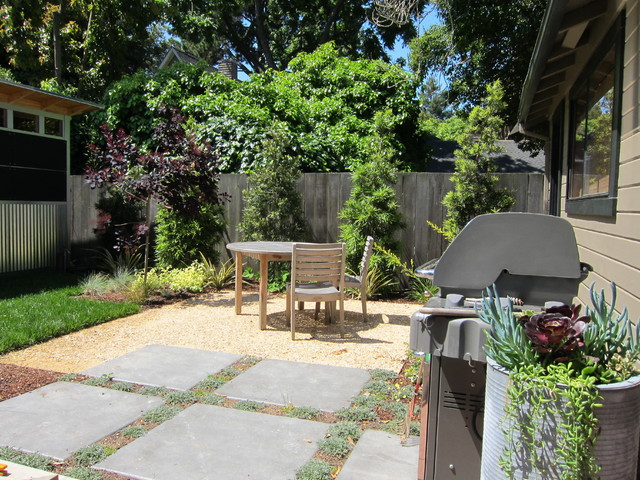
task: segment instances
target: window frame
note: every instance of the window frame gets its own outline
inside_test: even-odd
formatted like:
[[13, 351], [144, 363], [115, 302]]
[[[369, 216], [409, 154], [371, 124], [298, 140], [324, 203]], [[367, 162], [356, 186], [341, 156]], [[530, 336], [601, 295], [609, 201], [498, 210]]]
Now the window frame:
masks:
[[[617, 185], [621, 132], [621, 120], [624, 54], [624, 23], [625, 13], [623, 12], [617, 19], [592, 56], [570, 92], [569, 136], [568, 167], [565, 211], [569, 214], [615, 217], [617, 208]], [[606, 56], [613, 48], [615, 52], [613, 113], [612, 123], [611, 150], [609, 173], [609, 187], [607, 193], [590, 194], [575, 198], [570, 197], [573, 179], [573, 166], [575, 150], [575, 134], [577, 126], [575, 105], [579, 94], [587, 84], [588, 80]]]

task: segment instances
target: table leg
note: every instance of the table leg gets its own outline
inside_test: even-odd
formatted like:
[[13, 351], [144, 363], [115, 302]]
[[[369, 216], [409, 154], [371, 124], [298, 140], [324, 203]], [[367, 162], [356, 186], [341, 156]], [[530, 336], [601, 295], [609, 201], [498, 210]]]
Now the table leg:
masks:
[[266, 330], [267, 312], [267, 305], [268, 283], [268, 260], [266, 255], [260, 255], [260, 273], [259, 296], [259, 308], [260, 330]]
[[236, 315], [241, 314], [242, 308], [242, 291], [243, 269], [243, 254], [240, 252], [235, 252], [235, 307]]

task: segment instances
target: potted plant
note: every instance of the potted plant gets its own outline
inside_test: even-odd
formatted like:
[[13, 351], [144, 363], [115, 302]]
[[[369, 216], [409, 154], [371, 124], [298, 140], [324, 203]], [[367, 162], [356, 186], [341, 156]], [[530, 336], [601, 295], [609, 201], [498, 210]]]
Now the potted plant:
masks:
[[637, 374], [637, 362], [640, 357], [639, 328], [630, 322], [626, 308], [619, 314], [615, 312], [616, 286], [611, 284], [612, 298], [609, 305], [603, 291], [597, 292], [592, 284], [590, 291], [592, 305], [587, 307], [584, 317], [580, 315], [581, 307], [550, 303], [542, 312], [515, 312], [511, 300], [501, 299], [495, 289], [488, 291], [477, 314], [492, 327], [485, 346], [488, 359], [481, 475], [481, 480], [524, 479], [539, 479], [586, 480], [595, 479], [636, 480], [636, 475], [640, 426], [640, 378]]

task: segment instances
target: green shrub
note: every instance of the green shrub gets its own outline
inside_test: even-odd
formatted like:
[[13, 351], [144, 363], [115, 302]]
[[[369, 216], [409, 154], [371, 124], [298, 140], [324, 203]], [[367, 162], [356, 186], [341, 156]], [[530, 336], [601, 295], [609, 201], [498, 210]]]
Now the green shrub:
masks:
[[210, 405], [219, 405], [223, 403], [224, 401], [224, 397], [213, 393], [206, 393], [201, 397], [200, 401], [203, 403]]
[[386, 381], [391, 380], [397, 378], [397, 374], [389, 370], [383, 369], [370, 369], [369, 373], [373, 380], [377, 380]]
[[364, 385], [363, 389], [368, 392], [374, 395], [386, 396], [391, 392], [392, 388], [390, 384], [385, 381], [381, 380], [371, 380]]
[[412, 385], [408, 385], [402, 386], [396, 385], [396, 388], [393, 390], [392, 395], [393, 400], [397, 402], [402, 401], [408, 401], [412, 399], [414, 395], [414, 388]]
[[234, 408], [245, 411], [256, 411], [262, 409], [265, 405], [262, 403], [257, 402], [249, 400], [243, 400], [238, 402], [237, 402], [234, 407]]
[[258, 162], [249, 174], [248, 179], [250, 189], [243, 192], [244, 204], [243, 219], [239, 227], [245, 240], [286, 240], [293, 241], [306, 239], [307, 232], [301, 194], [296, 190], [296, 183], [301, 173], [298, 166], [300, 158], [291, 151], [292, 137], [283, 130], [274, 129], [263, 143]]
[[205, 285], [216, 290], [220, 290], [234, 283], [235, 279], [235, 264], [231, 259], [217, 266], [203, 255], [201, 255], [201, 265], [202, 271], [205, 277]]
[[336, 412], [337, 416], [344, 420], [357, 422], [368, 421], [375, 421], [377, 418], [377, 414], [370, 409], [365, 407], [348, 407], [340, 410]]
[[153, 396], [165, 396], [170, 391], [165, 387], [159, 387], [145, 386], [140, 389], [137, 393], [144, 395]]
[[221, 370], [218, 374], [219, 375], [227, 377], [234, 377], [242, 373], [244, 371], [243, 370], [233, 367], [226, 367]]
[[210, 390], [215, 390], [219, 388], [227, 382], [225, 379], [212, 375], [203, 380], [197, 384], [195, 388], [199, 389]]
[[104, 386], [108, 384], [111, 380], [111, 379], [108, 375], [104, 374], [98, 377], [92, 377], [85, 380], [82, 383], [86, 385], [95, 386]]
[[110, 387], [111, 389], [120, 391], [131, 392], [133, 389], [133, 385], [129, 383], [125, 382], [114, 382]]
[[198, 399], [195, 393], [190, 391], [171, 391], [164, 396], [164, 400], [167, 405], [178, 405], [191, 403], [195, 403]]
[[121, 430], [120, 433], [122, 436], [134, 438], [139, 438], [143, 436], [147, 433], [147, 430], [142, 427], [138, 426], [128, 426]]
[[9, 447], [0, 447], [0, 459], [6, 460], [33, 468], [46, 471], [51, 471], [53, 467], [53, 463], [52, 459], [36, 453], [26, 453], [15, 450]]
[[318, 442], [318, 448], [323, 452], [329, 455], [339, 457], [343, 457], [347, 455], [350, 451], [352, 446], [346, 439], [334, 436], [329, 436], [322, 439]]
[[87, 467], [95, 464], [102, 460], [108, 456], [107, 450], [101, 445], [97, 444], [93, 444], [86, 447], [84, 447], [76, 451], [73, 455], [78, 465], [81, 466]]
[[332, 480], [333, 478], [331, 474], [332, 469], [331, 465], [324, 461], [312, 459], [296, 472], [296, 480]]
[[350, 421], [341, 421], [331, 426], [328, 430], [328, 434], [332, 436], [341, 438], [345, 439], [350, 438], [355, 442], [358, 441], [362, 434], [362, 432], [356, 422]]
[[321, 412], [317, 409], [310, 407], [303, 406], [301, 407], [297, 407], [291, 408], [286, 410], [286, 416], [295, 418], [304, 419], [310, 419], [315, 417]]
[[102, 480], [103, 476], [100, 472], [87, 467], [81, 466], [73, 467], [66, 472], [65, 475], [78, 480]]
[[382, 405], [382, 408], [391, 412], [395, 419], [401, 420], [405, 418], [407, 414], [408, 410], [408, 406], [404, 403], [400, 402], [387, 402]]
[[109, 277], [107, 274], [100, 272], [96, 273], [91, 273], [80, 282], [80, 287], [84, 295], [92, 295], [97, 296], [102, 295], [109, 291], [110, 286], [110, 282]]
[[222, 238], [226, 224], [222, 218], [223, 206], [216, 203], [202, 205], [200, 210], [191, 218], [186, 218], [177, 212], [164, 208], [159, 208], [156, 220], [156, 258], [158, 267], [181, 267], [199, 261], [202, 255], [210, 262], [216, 262], [220, 254], [215, 250], [215, 246]]
[[420, 434], [421, 427], [420, 422], [416, 421], [412, 421], [410, 424], [410, 435], [415, 436], [419, 436]]
[[64, 374], [57, 378], [57, 381], [64, 381], [71, 382], [75, 380], [78, 376], [77, 374], [73, 373], [66, 373], [68, 374]]
[[352, 403], [357, 407], [364, 407], [370, 409], [372, 409], [382, 404], [383, 400], [377, 396], [369, 394], [364, 394], [353, 398]]
[[142, 417], [145, 422], [154, 423], [158, 423], [166, 421], [172, 418], [182, 411], [180, 407], [166, 405], [162, 405], [153, 409], [148, 412]]

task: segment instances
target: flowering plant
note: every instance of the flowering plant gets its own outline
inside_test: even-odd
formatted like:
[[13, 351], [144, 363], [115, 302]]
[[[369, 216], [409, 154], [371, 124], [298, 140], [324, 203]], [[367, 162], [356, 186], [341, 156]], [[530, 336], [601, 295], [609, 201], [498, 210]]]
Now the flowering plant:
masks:
[[616, 286], [611, 284], [612, 297], [611, 304], [607, 302], [604, 291], [597, 292], [592, 284], [590, 292], [592, 306], [586, 306], [586, 314], [581, 316], [582, 305], [553, 305], [540, 312], [515, 312], [512, 302], [501, 300], [495, 288], [488, 290], [478, 314], [481, 319], [490, 324], [492, 328], [487, 340], [486, 353], [500, 365], [511, 371], [518, 371], [533, 365], [548, 369], [549, 365], [561, 363], [568, 364], [575, 376], [596, 377], [596, 383], [602, 384], [625, 380], [637, 372], [635, 364], [640, 358], [640, 347], [638, 343], [640, 325], [632, 325], [625, 307], [619, 315], [615, 310]]

